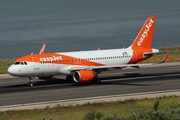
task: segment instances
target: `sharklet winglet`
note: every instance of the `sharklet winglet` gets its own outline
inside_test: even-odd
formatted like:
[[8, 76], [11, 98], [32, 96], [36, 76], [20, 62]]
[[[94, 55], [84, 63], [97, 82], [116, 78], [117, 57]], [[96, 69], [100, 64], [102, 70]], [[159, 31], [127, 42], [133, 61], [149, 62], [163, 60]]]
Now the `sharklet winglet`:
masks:
[[45, 42], [39, 53], [40, 54], [44, 54], [45, 49], [46, 45], [46, 44]]
[[160, 63], [162, 63], [166, 62], [167, 59], [171, 51], [170, 49], [169, 51], [164, 58]]

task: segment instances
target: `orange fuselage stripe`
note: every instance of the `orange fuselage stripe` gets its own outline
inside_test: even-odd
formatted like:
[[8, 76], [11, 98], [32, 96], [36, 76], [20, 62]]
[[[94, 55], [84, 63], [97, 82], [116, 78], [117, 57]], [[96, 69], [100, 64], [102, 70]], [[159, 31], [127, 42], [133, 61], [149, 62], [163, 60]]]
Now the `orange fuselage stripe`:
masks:
[[[47, 63], [60, 64], [75, 65], [90, 66], [104, 66], [104, 64], [102, 64], [86, 60], [78, 58], [73, 57], [60, 54], [54, 53], [49, 53], [47, 54], [40, 54], [28, 55], [20, 58], [15, 61], [18, 62], [22, 61], [31, 62], [38, 62]], [[37, 58], [37, 60], [35, 59], [32, 58]]]

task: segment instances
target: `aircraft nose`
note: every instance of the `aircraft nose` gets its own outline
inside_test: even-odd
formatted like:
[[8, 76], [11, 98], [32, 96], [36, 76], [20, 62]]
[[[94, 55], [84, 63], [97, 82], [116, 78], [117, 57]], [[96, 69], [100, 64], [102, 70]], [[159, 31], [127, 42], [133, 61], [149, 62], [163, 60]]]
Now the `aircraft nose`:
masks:
[[10, 75], [15, 76], [17, 76], [18, 71], [17, 70], [15, 66], [11, 65], [8, 69], [7, 71]]

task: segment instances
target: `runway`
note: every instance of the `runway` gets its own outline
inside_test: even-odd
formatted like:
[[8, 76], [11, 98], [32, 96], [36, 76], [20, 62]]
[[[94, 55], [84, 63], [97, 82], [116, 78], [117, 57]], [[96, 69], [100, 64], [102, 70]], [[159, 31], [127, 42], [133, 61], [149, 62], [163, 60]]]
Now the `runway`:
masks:
[[127, 68], [123, 70], [110, 71], [99, 74], [99, 78], [103, 81], [99, 84], [92, 84], [91, 82], [83, 84], [77, 83], [67, 83], [65, 80], [65, 76], [61, 75], [57, 76], [47, 80], [33, 80], [34, 86], [32, 87], [27, 86], [28, 78], [23, 78], [13, 77], [6, 75], [0, 75], [0, 107], [3, 106], [22, 104], [34, 103], [51, 101], [55, 101], [73, 99], [85, 98], [103, 96], [113, 96], [125, 94], [133, 94], [149, 92], [158, 91], [174, 90], [179, 91], [180, 87], [180, 62], [174, 63], [166, 63], [157, 65], [149, 66], [145, 66], [139, 69], [131, 68]]

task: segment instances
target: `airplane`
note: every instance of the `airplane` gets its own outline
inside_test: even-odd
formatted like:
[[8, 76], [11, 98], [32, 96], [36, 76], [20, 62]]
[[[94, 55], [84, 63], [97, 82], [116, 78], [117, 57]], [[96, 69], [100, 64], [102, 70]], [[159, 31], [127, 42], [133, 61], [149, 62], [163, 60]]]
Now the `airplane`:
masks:
[[[67, 75], [66, 80], [71, 81], [78, 83], [84, 83], [90, 81], [96, 83], [100, 83], [101, 81], [98, 76], [101, 72], [110, 70], [111, 69], [122, 69], [126, 67], [130, 67], [139, 68], [143, 65], [151, 65], [155, 63], [141, 64], [135, 64], [141, 61], [149, 58], [156, 54], [163, 53], [156, 49], [151, 48], [151, 44], [152, 40], [156, 17], [153, 16], [148, 18], [131, 46], [127, 48], [119, 49], [96, 50], [86, 51], [69, 52], [57, 53], [44, 53], [45, 51], [46, 44], [45, 42], [39, 54], [33, 54], [21, 57], [15, 61], [15, 63], [10, 66], [7, 70], [9, 74], [13, 76], [24, 77], [28, 77], [29, 81], [28, 85], [33, 87], [33, 81], [32, 83], [33, 78], [37, 78], [42, 79], [49, 78], [55, 75]], [[164, 63], [167, 59], [171, 51], [170, 49], [164, 58], [160, 63]]]

